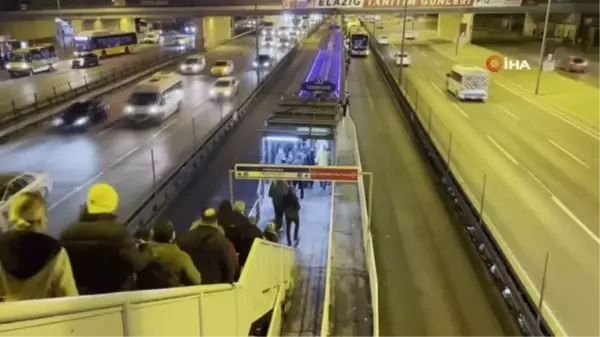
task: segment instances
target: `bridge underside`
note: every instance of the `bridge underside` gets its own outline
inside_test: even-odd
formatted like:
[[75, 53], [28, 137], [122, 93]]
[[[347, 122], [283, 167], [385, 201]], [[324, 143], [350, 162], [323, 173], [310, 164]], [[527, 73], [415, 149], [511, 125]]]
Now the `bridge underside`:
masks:
[[[232, 16], [255, 15], [278, 15], [284, 12], [292, 14], [327, 13], [343, 13], [347, 14], [368, 13], [399, 13], [402, 8], [329, 8], [284, 8], [280, 5], [275, 6], [267, 5], [252, 6], [167, 6], [137, 7], [104, 7], [80, 9], [48, 10], [36, 10], [5, 12], [0, 12], [0, 20], [7, 21], [35, 20], [60, 17], [66, 19], [114, 19], [142, 17], [147, 18], [193, 17], [198, 16]], [[546, 5], [507, 7], [456, 7], [434, 8], [417, 8], [409, 6], [408, 11], [411, 14], [460, 13], [496, 14], [509, 13], [542, 13], [546, 12]], [[551, 8], [552, 13], [593, 12], [599, 12], [600, 6], [597, 1], [589, 3], [561, 3], [553, 4]]]

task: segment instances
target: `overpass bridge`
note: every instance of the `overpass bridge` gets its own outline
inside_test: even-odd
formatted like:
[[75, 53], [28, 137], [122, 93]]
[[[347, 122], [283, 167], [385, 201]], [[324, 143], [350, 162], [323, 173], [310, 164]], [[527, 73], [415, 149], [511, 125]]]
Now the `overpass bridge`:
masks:
[[[211, 16], [277, 15], [283, 12], [294, 14], [323, 13], [342, 13], [346, 14], [367, 13], [381, 13], [398, 12], [403, 9], [403, 0], [311, 0], [307, 2], [294, 0], [289, 3], [274, 3], [268, 0], [257, 4], [245, 5], [239, 0], [218, 5], [205, 4], [201, 6], [190, 4], [191, 0], [152, 0], [149, 4], [132, 6], [117, 6], [99, 5], [95, 7], [88, 5], [84, 6], [75, 5], [58, 9], [55, 2], [53, 7], [15, 11], [0, 11], [0, 20], [4, 22], [9, 21], [35, 20], [60, 18], [65, 19], [105, 19], [142, 18], [159, 18]], [[516, 13], [545, 13], [547, 2], [535, 0], [495, 0], [490, 2], [481, 0], [408, 0], [407, 11], [412, 14], [453, 13], [491, 14]], [[598, 12], [600, 7], [597, 0], [563, 1], [553, 1], [551, 8], [552, 13], [569, 13]]]

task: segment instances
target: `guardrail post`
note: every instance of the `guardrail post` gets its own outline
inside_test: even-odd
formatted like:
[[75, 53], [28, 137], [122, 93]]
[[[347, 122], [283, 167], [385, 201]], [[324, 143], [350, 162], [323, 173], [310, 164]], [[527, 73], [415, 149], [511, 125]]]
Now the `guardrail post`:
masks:
[[37, 109], [38, 99], [37, 94], [38, 93], [34, 92], [34, 107], [36, 107]]
[[451, 164], [452, 144], [453, 140], [453, 134], [450, 134], [449, 139], [449, 141], [447, 153], [447, 169], [449, 173], [451, 170], [450, 166]]
[[83, 76], [84, 82], [84, 84], [86, 88], [87, 91], [88, 87], [87, 77], [85, 75]]
[[72, 90], [71, 82], [69, 81], [67, 82], [69, 90], [69, 91], [73, 91]]
[[432, 111], [431, 106], [429, 106], [428, 123], [428, 125], [427, 130], [429, 135], [431, 135], [432, 116]]
[[539, 327], [541, 324], [543, 308], [544, 298], [545, 297], [546, 281], [548, 267], [549, 261], [549, 256], [550, 252], [549, 251], [546, 253], [544, 269], [542, 279], [541, 289], [540, 292], [540, 296], [538, 304], [537, 326]]
[[153, 148], [150, 149], [151, 163], [152, 169], [153, 187], [153, 191], [156, 187], [156, 173], [155, 160]]
[[195, 121], [195, 117], [192, 117], [192, 130], [193, 142], [194, 147], [196, 143], [196, 136]]
[[219, 104], [220, 108], [220, 112], [221, 120], [224, 118], [223, 113], [223, 104], [221, 101]]
[[57, 96], [56, 88], [57, 87], [53, 86], [53, 91], [55, 99]]
[[12, 108], [14, 116], [15, 115], [17, 115], [18, 114], [16, 108], [16, 106], [14, 100], [11, 100]]
[[103, 73], [100, 69], [99, 74], [100, 78], [100, 82], [105, 79], [103, 75]]
[[485, 198], [486, 189], [487, 181], [487, 176], [484, 172], [483, 181], [482, 190], [480, 202], [479, 217], [478, 225], [481, 227], [483, 222], [483, 213]]

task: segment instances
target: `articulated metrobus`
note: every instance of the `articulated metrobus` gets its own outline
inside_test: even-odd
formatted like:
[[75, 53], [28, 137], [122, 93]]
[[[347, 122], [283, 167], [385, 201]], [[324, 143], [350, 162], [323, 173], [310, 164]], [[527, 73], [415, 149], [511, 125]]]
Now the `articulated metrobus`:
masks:
[[75, 47], [75, 57], [91, 53], [103, 58], [112, 55], [126, 54], [133, 52], [138, 42], [136, 32], [131, 32], [127, 33], [123, 32], [114, 32], [102, 30], [96, 31], [84, 31], [78, 34], [74, 37]]
[[369, 55], [369, 34], [364, 28], [360, 27], [353, 27], [349, 32], [346, 39], [347, 46], [348, 52], [350, 56], [365, 56], [365, 57]]

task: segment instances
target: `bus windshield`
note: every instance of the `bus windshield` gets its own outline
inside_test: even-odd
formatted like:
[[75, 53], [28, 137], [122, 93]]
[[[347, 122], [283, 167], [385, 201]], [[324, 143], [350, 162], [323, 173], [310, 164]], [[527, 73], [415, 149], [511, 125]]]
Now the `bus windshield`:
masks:
[[142, 92], [138, 93], [134, 93], [130, 96], [129, 103], [136, 106], [141, 106], [152, 105], [157, 103], [159, 98], [159, 94], [157, 93], [145, 93]]
[[350, 39], [351, 41], [351, 45], [350, 47], [355, 50], [366, 50], [368, 47], [368, 35], [364, 35], [360, 34], [362, 35], [352, 35]]
[[74, 45], [74, 47], [75, 51], [80, 52], [88, 52], [94, 49], [91, 46], [91, 40], [80, 40], [82, 41], [75, 40]]

